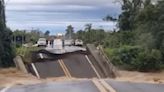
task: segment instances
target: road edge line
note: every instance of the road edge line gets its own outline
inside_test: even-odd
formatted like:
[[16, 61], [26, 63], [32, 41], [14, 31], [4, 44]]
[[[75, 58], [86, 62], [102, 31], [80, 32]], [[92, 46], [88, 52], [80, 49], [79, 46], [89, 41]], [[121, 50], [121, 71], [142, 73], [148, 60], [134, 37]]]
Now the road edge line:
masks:
[[101, 85], [99, 81], [100, 80], [92, 79], [92, 82], [100, 92], [109, 92], [104, 88], [105, 87]]
[[109, 85], [105, 80], [101, 79], [99, 80], [102, 85], [110, 92], [116, 92], [116, 90]]
[[86, 58], [89, 63], [96, 74], [99, 79], [101, 78], [100, 74], [99, 74], [94, 66], [87, 55], [85, 55]]
[[40, 58], [43, 59], [44, 58], [42, 53], [39, 53]]
[[31, 63], [33, 69], [38, 79], [40, 79], [40, 76], [34, 64], [35, 63]]
[[1, 90], [0, 91], [1, 92], [6, 92], [14, 85], [10, 85], [6, 87]]

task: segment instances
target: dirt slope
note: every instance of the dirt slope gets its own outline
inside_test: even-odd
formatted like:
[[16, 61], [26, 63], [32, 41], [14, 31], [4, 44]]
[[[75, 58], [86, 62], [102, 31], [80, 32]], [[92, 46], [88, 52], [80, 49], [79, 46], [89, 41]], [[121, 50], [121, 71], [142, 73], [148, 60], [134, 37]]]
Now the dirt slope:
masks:
[[[65, 81], [80, 80], [84, 80], [86, 79], [68, 78], [64, 77], [54, 78], [42, 79], [38, 79], [30, 74], [25, 74], [21, 72], [14, 68], [10, 68], [8, 69], [0, 69], [0, 87], [5, 87], [9, 85], [25, 85], [41, 83], [56, 81]], [[164, 83], [164, 71], [157, 73], [144, 73], [132, 71], [119, 71], [120, 76], [116, 78], [116, 80], [121, 81], [137, 82], [144, 83]]]
[[152, 83], [164, 83], [164, 71], [163, 71], [156, 73], [145, 73], [134, 71], [119, 71], [119, 75], [120, 73], [119, 77], [116, 78], [116, 80], [123, 81], [136, 82], [140, 82], [143, 83], [141, 82]]

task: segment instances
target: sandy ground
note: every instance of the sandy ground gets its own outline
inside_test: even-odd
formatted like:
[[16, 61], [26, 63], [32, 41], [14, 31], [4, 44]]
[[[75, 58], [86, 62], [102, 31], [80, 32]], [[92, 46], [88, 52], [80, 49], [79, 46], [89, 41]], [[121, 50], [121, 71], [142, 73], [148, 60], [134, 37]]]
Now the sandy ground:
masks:
[[[64, 77], [54, 78], [42, 79], [38, 79], [30, 74], [25, 74], [20, 71], [18, 71], [18, 70], [14, 68], [9, 68], [11, 69], [0, 69], [0, 87], [4, 87], [12, 85], [27, 85], [32, 84], [45, 83], [55, 81], [64, 81], [81, 80], [87, 80], [85, 79], [68, 78]], [[119, 71], [119, 77], [118, 77], [114, 80], [121, 81], [135, 82], [144, 83], [164, 83], [164, 71], [157, 73], [144, 73], [132, 71]]]
[[83, 80], [88, 80], [86, 79], [81, 79], [73, 78], [63, 77], [51, 78], [43, 79], [39, 79], [34, 76], [30, 74], [25, 74], [18, 70], [14, 68], [9, 68], [11, 69], [0, 69], [0, 87], [5, 87], [13, 85], [26, 85], [35, 84], [42, 83], [46, 83], [54, 81], [56, 82], [59, 81], [70, 81], [74, 80], [74, 81], [78, 80], [76, 81]]
[[25, 74], [21, 72], [14, 68], [9, 68], [11, 69], [0, 69], [0, 87], [11, 85], [18, 85], [29, 84], [40, 83], [41, 81], [42, 80], [38, 80], [35, 76], [34, 78], [33, 76], [29, 74]]
[[163, 71], [156, 73], [146, 73], [134, 71], [119, 71], [119, 77], [116, 78], [116, 80], [121, 81], [135, 82], [142, 83], [162, 83], [163, 85], [164, 81], [164, 71]]

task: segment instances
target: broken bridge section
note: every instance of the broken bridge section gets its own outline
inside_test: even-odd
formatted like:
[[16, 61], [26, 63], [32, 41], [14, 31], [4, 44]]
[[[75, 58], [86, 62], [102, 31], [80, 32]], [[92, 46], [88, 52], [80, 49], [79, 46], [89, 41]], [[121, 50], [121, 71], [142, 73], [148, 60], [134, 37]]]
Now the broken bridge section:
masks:
[[94, 65], [99, 71], [100, 72], [102, 73], [103, 77], [108, 77], [115, 78], [117, 75], [118, 74], [116, 69], [112, 63], [110, 61], [103, 51], [103, 49], [102, 48], [98, 48], [98, 49], [92, 44], [87, 44], [87, 50], [89, 54], [89, 58], [93, 59], [91, 60]]
[[111, 69], [113, 69], [108, 62], [108, 61], [105, 60], [104, 57], [99, 54], [99, 52], [94, 45], [87, 45], [87, 51], [79, 51], [67, 53], [61, 54], [54, 54], [46, 52], [40, 51], [42, 52], [37, 52], [33, 53], [33, 63], [31, 63], [28, 65], [28, 69], [30, 73], [31, 73], [39, 78], [56, 77], [65, 77], [63, 76], [70, 78], [102, 78], [115, 77], [114, 71]]

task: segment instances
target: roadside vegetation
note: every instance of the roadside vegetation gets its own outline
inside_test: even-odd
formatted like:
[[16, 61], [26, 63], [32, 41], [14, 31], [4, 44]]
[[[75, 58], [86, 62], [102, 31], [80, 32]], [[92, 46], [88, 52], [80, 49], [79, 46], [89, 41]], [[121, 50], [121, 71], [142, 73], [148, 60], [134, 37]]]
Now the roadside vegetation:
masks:
[[[36, 44], [39, 38], [42, 37], [46, 38], [49, 37], [50, 32], [47, 30], [44, 34], [42, 31], [38, 30], [33, 30], [29, 31], [25, 30], [15, 30], [13, 33], [12, 38], [13, 36], [13, 43], [15, 43], [16, 47], [19, 47], [23, 44], [27, 43]], [[20, 39], [22, 40], [19, 40]]]
[[4, 25], [0, 20], [0, 69], [1, 67], [5, 68], [3, 67], [7, 68], [6, 67], [14, 66], [14, 64], [12, 60], [15, 55], [15, 51], [11, 41], [12, 37], [12, 31], [4, 26]]
[[81, 39], [86, 43], [93, 43], [97, 45], [101, 45], [103, 46], [106, 53], [114, 65], [115, 65], [119, 68], [124, 69], [150, 72], [154, 71], [158, 71], [162, 69], [164, 65], [164, 1], [161, 0], [157, 2], [153, 2], [150, 0], [122, 0], [121, 5], [122, 3], [122, 13], [118, 16], [120, 17], [116, 18], [112, 16], [108, 16], [103, 20], [108, 21], [118, 22], [117, 25], [119, 30], [115, 30], [111, 32], [106, 32], [102, 29], [92, 29], [92, 25], [91, 24], [87, 24], [85, 30], [81, 30], [76, 33], [77, 38]]
[[37, 47], [37, 45], [36, 45], [39, 38], [41, 37], [48, 38], [50, 33], [48, 30], [44, 33], [38, 30], [32, 30], [29, 32], [25, 30], [15, 30], [13, 33], [12, 38], [13, 36], [13, 44], [15, 49], [16, 55], [19, 55], [23, 57], [25, 63], [26, 62], [30, 62], [31, 60], [31, 52], [40, 50], [41, 49], [43, 48], [41, 47]]
[[22, 57], [23, 57], [24, 61], [24, 62], [28, 63], [31, 62], [31, 53], [34, 51], [38, 51], [42, 49], [42, 47], [26, 47], [20, 46], [22, 47], [16, 48], [16, 55], [18, 55]]

